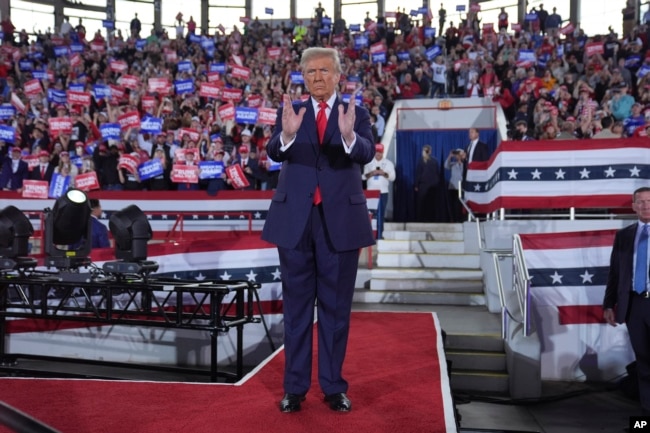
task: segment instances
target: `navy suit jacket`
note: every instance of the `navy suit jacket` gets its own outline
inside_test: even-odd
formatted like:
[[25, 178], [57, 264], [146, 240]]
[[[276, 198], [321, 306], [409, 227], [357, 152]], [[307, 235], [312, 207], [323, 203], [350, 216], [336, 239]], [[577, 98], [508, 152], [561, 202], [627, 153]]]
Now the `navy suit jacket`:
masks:
[[108, 231], [107, 227], [96, 218], [91, 216], [91, 248], [105, 248], [110, 247], [110, 243], [108, 235]]
[[11, 190], [16, 190], [23, 187], [23, 180], [27, 179], [29, 174], [28, 164], [24, 161], [20, 160], [16, 173], [12, 173], [12, 161], [10, 157], [6, 157], [2, 165], [0, 172], [0, 189], [6, 188], [11, 180]]
[[320, 187], [325, 225], [333, 248], [339, 252], [353, 250], [374, 244], [374, 240], [361, 179], [361, 168], [374, 158], [375, 149], [368, 112], [365, 108], [355, 106], [356, 118], [354, 129], [356, 133], [356, 142], [349, 155], [345, 151], [338, 123], [338, 106], [342, 103], [338, 97], [331, 110], [322, 146], [319, 145], [314, 109], [310, 99], [299, 104], [293, 104], [296, 114], [302, 106], [306, 111], [294, 142], [285, 152], [281, 152], [282, 109], [279, 110], [273, 135], [267, 144], [267, 153], [272, 160], [282, 162], [277, 188], [272, 200], [261, 238], [280, 247], [291, 249], [296, 247], [304, 232], [313, 207], [313, 197], [316, 186]]
[[622, 323], [626, 321], [632, 287], [634, 248], [635, 237], [638, 223], [635, 223], [620, 230], [616, 233], [611, 255], [608, 279], [603, 304], [604, 309], [610, 308], [614, 309], [617, 322]]

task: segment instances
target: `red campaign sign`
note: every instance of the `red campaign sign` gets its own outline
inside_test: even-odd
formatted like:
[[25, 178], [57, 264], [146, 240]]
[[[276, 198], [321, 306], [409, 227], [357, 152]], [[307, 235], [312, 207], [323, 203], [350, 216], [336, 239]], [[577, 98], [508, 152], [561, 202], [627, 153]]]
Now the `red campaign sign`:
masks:
[[74, 178], [74, 187], [83, 191], [87, 191], [96, 190], [100, 189], [100, 185], [95, 171], [79, 174]]
[[186, 161], [186, 156], [185, 158], [186, 153], [193, 153], [194, 155], [194, 161], [197, 162], [200, 160], [200, 153], [198, 148], [189, 148], [185, 149], [181, 148], [177, 148], [174, 154], [174, 160], [177, 161]]
[[123, 169], [121, 168], [125, 169], [133, 174], [137, 173], [137, 169], [140, 162], [139, 158], [133, 155], [127, 154], [122, 154], [119, 159], [118, 164], [118, 168]]
[[118, 122], [122, 130], [128, 129], [130, 127], [135, 128], [139, 128], [141, 124], [140, 119], [139, 113], [136, 111], [130, 111], [118, 116]]
[[55, 82], [54, 72], [52, 70], [48, 70], [47, 73], [47, 78], [49, 82]]
[[271, 47], [273, 48], [268, 48], [267, 51], [268, 57], [271, 59], [278, 59], [280, 58], [282, 49], [278, 47]]
[[230, 65], [231, 69], [231, 76], [235, 78], [239, 78], [245, 80], [249, 80], [251, 75], [251, 71], [249, 68], [241, 66], [235, 65]]
[[145, 96], [143, 97], [142, 98], [142, 107], [144, 111], [148, 111], [156, 109], [155, 108], [155, 98], [151, 96]]
[[164, 54], [165, 52], [165, 57], [166, 61], [170, 63], [172, 62], [176, 62], [178, 58], [177, 55], [176, 51], [174, 50], [165, 49]]
[[358, 84], [358, 82], [351, 81], [347, 81], [345, 86], [346, 90], [346, 91], [353, 92], [356, 88]]
[[34, 167], [40, 165], [40, 161], [38, 156], [36, 155], [29, 155], [21, 158], [24, 161], [28, 164], [28, 167], [29, 171], [32, 171]]
[[252, 108], [258, 108], [262, 106], [263, 99], [261, 95], [249, 95], [247, 99], [248, 99], [248, 106]]
[[604, 45], [603, 43], [599, 43], [595, 42], [597, 43], [592, 43], [585, 45], [585, 53], [588, 57], [599, 54], [603, 54], [604, 52]]
[[277, 114], [277, 110], [272, 108], [259, 108], [258, 113], [258, 123], [266, 125], [275, 125], [276, 121]]
[[332, 43], [337, 45], [344, 44], [345, 42], [345, 36], [341, 35], [337, 35], [339, 36], [334, 36], [332, 39]]
[[75, 53], [70, 59], [70, 64], [74, 69], [82, 64], [82, 60], [81, 56], [77, 53]]
[[190, 140], [195, 142], [195, 143], [199, 141], [200, 135], [199, 131], [189, 128], [180, 128], [178, 131], [178, 136], [181, 140], [184, 135], [188, 135]]
[[91, 46], [91, 51], [94, 51], [102, 53], [105, 52], [105, 45], [102, 43], [92, 42], [90, 46]]
[[26, 108], [25, 105], [21, 99], [16, 94], [12, 92], [11, 99], [11, 105], [12, 105], [19, 111], [24, 114], [26, 112]]
[[512, 31], [521, 31], [521, 27], [522, 28], [520, 23], [512, 23], [511, 26]]
[[24, 84], [24, 93], [29, 96], [33, 96], [37, 95], [43, 91], [39, 80], [37, 79], [32, 79]]
[[52, 36], [51, 39], [52, 43], [57, 46], [60, 46], [64, 44], [64, 40], [62, 37], [58, 36]]
[[149, 78], [148, 83], [148, 92], [153, 93], [168, 94], [171, 89], [171, 82], [166, 78], [162, 78]]
[[396, 18], [396, 12], [385, 12], [385, 18]]
[[67, 103], [71, 105], [75, 105], [90, 106], [91, 100], [92, 95], [88, 92], [81, 92], [68, 90], [67, 95]]
[[138, 77], [131, 75], [123, 75], [120, 79], [120, 84], [124, 87], [132, 90], [136, 90], [140, 88], [140, 80]]
[[209, 98], [213, 98], [218, 99], [221, 95], [221, 91], [220, 86], [212, 83], [201, 83], [199, 93], [200, 96]]
[[250, 20], [250, 18], [243, 16], [244, 17], [240, 17], [239, 21], [245, 24], [249, 24], [248, 23]]
[[221, 105], [218, 109], [219, 116], [223, 121], [227, 120], [231, 120], [235, 118], [235, 106], [231, 103]]
[[383, 53], [386, 52], [386, 48], [384, 44], [382, 42], [378, 42], [370, 46], [370, 50], [371, 54]]
[[207, 75], [207, 82], [211, 83], [219, 81], [221, 77], [219, 72], [208, 72]]
[[123, 87], [110, 84], [109, 86], [111, 90], [111, 98], [116, 100], [120, 100], [124, 97], [125, 93], [125, 89]]
[[244, 188], [249, 186], [249, 182], [245, 176], [240, 164], [235, 164], [226, 168], [226, 173], [227, 177], [231, 180], [231, 186], [236, 189]]
[[494, 26], [494, 24], [492, 23], [484, 23], [483, 26], [483, 30], [489, 31], [493, 30]]
[[23, 185], [22, 198], [28, 198], [47, 199], [49, 191], [49, 185], [48, 181], [42, 180], [24, 180]]
[[199, 179], [199, 169], [197, 165], [190, 166], [178, 164], [173, 164], [170, 178], [172, 182], [179, 183], [198, 183]]
[[367, 31], [371, 32], [375, 30], [377, 26], [377, 23], [374, 21], [370, 21], [365, 27]]
[[68, 117], [55, 117], [49, 119], [49, 129], [50, 133], [53, 137], [57, 137], [61, 134], [72, 134], [72, 125], [73, 127], [72, 119]]
[[575, 26], [571, 23], [569, 23], [562, 27], [559, 32], [564, 35], [572, 34], [575, 29]]
[[14, 62], [18, 62], [21, 58], [22, 57], [21, 54], [20, 50], [16, 49], [18, 50], [14, 50], [12, 54], [12, 58]]
[[109, 66], [111, 71], [114, 72], [118, 73], [122, 73], [128, 70], [128, 65], [126, 61], [120, 60], [114, 60], [110, 62]]
[[227, 89], [223, 89], [221, 96], [221, 100], [224, 101], [238, 101], [241, 99], [243, 92], [241, 89], [229, 88]]

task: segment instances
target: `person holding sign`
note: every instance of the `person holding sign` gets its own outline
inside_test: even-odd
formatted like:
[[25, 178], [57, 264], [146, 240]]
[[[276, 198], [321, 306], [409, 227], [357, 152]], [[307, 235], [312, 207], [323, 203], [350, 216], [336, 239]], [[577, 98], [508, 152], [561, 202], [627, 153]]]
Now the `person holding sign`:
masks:
[[[292, 105], [290, 94], [283, 95], [284, 106], [278, 111], [275, 129], [267, 147], [268, 157], [284, 164], [262, 233], [262, 239], [277, 245], [280, 261], [284, 315], [285, 366], [283, 387], [285, 393], [279, 404], [280, 411], [286, 413], [299, 411], [311, 384], [313, 323], [315, 300], [318, 308], [318, 374], [320, 387], [330, 408], [335, 411], [349, 412], [353, 406], [347, 395], [348, 383], [342, 375], [349, 330], [352, 299], [358, 265], [359, 249], [375, 244], [360, 175], [362, 167], [373, 159], [375, 151], [368, 110], [345, 102], [335, 93], [342, 73], [338, 51], [330, 48], [311, 47], [303, 51], [300, 65], [306, 86], [312, 97]], [[351, 102], [356, 100], [356, 90], [350, 97]]]

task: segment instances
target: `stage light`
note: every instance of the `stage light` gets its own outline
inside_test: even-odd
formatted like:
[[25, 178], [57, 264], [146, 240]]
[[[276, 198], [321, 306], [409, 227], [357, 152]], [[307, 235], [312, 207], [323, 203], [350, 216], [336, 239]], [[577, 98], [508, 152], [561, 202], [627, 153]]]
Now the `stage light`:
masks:
[[57, 199], [52, 210], [45, 209], [45, 265], [49, 267], [66, 268], [76, 268], [90, 263], [89, 255], [91, 248], [91, 210], [88, 198], [83, 191], [72, 189]]
[[29, 239], [32, 235], [34, 231], [32, 224], [24, 214], [14, 206], [9, 206], [0, 211], [0, 270], [15, 269], [19, 264], [19, 267], [35, 266], [35, 260], [26, 257], [29, 253]]
[[152, 230], [146, 215], [135, 205], [131, 205], [119, 211], [113, 213], [109, 220], [109, 228], [115, 242], [115, 259], [129, 261], [142, 261], [147, 259], [147, 242], [152, 238]]

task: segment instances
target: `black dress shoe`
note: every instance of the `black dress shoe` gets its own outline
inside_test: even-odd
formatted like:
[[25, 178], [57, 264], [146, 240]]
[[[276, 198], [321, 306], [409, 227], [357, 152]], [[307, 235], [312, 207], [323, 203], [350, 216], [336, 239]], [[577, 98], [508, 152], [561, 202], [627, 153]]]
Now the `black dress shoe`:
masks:
[[286, 393], [283, 397], [279, 404], [280, 411], [284, 413], [288, 413], [300, 411], [301, 407], [301, 402], [305, 400], [305, 396], [303, 395], [288, 393]]
[[336, 393], [334, 394], [326, 395], [324, 399], [329, 405], [330, 409], [341, 412], [347, 412], [351, 411], [352, 406], [350, 400], [345, 393]]

